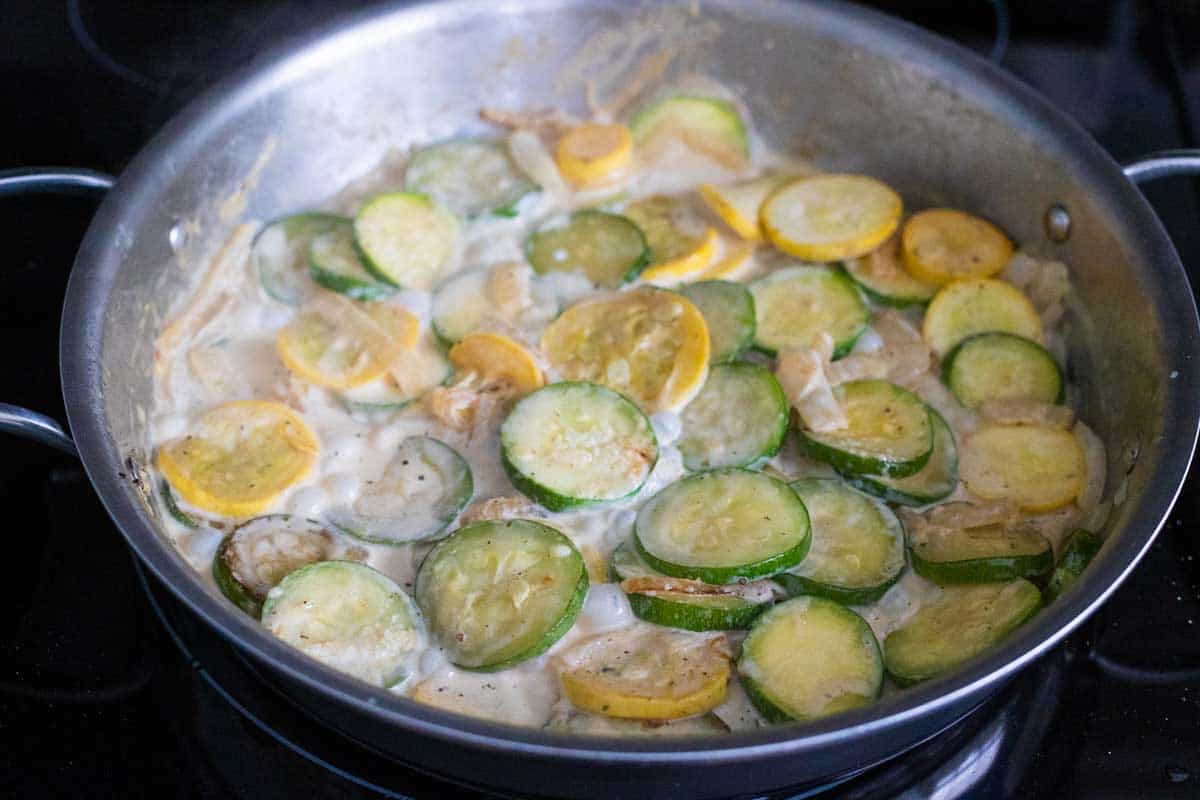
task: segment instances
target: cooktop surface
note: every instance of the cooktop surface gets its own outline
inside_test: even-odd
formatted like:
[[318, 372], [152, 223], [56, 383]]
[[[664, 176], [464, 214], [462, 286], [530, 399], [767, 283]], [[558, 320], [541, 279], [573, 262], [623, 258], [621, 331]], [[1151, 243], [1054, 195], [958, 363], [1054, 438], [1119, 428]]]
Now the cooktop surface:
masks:
[[[7, 516], [8, 567], [0, 594], [0, 795], [22, 798], [270, 798], [487, 797], [476, 789], [430, 777], [384, 759], [312, 720], [272, 689], [249, 663], [197, 622], [137, 566], [75, 461], [35, 444], [0, 438], [0, 500]], [[803, 787], [781, 796], [859, 798], [1057, 798], [1200, 798], [1200, 477], [1193, 473], [1169, 522], [1134, 574], [1083, 628], [967, 718], [913, 751], [834, 786]], [[274, 42], [365, 3], [282, 0], [179, 2], [73, 0], [40, 4], [0, 0], [0, 93], [7, 111], [0, 166], [71, 164], [117, 173], [155, 131], [197, 92]], [[1159, 149], [1200, 145], [1200, 13], [1194, 4], [1123, 0], [1040, 2], [892, 0], [870, 4], [916, 22], [993, 58], [1077, 118], [1120, 161]], [[0, 368], [0, 398], [63, 417], [56, 362], [60, 301], [70, 265], [93, 208], [89, 201], [67, 198], [0, 199], [0, 232], [5, 264], [0, 273], [0, 333], [8, 343]], [[1145, 188], [1190, 269], [1200, 271], [1200, 181], [1175, 179]]]

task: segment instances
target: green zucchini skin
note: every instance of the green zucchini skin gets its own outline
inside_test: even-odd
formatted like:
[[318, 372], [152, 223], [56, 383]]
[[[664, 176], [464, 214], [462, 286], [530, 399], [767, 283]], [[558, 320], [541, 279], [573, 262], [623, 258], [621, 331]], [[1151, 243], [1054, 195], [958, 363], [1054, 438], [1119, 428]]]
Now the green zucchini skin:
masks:
[[607, 498], [596, 498], [569, 496], [525, 474], [515, 462], [511, 452], [513, 445], [507, 426], [522, 404], [528, 402], [542, 393], [586, 392], [594, 394], [605, 401], [618, 405], [641, 422], [646, 445], [653, 450], [654, 455], [646, 471], [647, 479], [657, 462], [659, 452], [658, 443], [651, 424], [645, 414], [633, 401], [613, 390], [598, 384], [576, 381], [563, 381], [546, 386], [523, 398], [509, 415], [501, 427], [500, 439], [501, 465], [516, 489], [550, 511], [560, 511], [621, 501], [637, 494], [644, 484], [645, 479], [622, 496]]
[[[633, 541], [639, 554], [651, 568], [668, 576], [692, 579], [712, 584], [726, 584], [770, 576], [799, 564], [808, 553], [812, 542], [811, 524], [804, 504], [791, 488], [774, 478], [742, 468], [725, 468], [694, 473], [665, 488], [642, 507], [635, 522]], [[747, 475], [779, 485], [795, 500], [795, 507], [803, 514], [804, 532], [794, 545], [785, 550], [754, 562], [724, 566], [676, 564], [658, 557], [647, 548], [644, 539], [651, 534], [650, 516], [656, 510], [655, 501], [671, 492], [684, 491], [686, 485], [705, 480], [720, 480], [726, 476], [736, 476], [741, 474]]]
[[[775, 375], [759, 365], [743, 362], [712, 365], [705, 384], [680, 415], [683, 429], [676, 445], [682, 454], [685, 468], [693, 471], [727, 467], [755, 468], [777, 454], [784, 441], [789, 425], [789, 404]], [[757, 445], [753, 450], [737, 453], [738, 443], [729, 441], [730, 437], [713, 435], [726, 420], [740, 417], [768, 422], [773, 416], [775, 425], [758, 430], [741, 429], [742, 440], [750, 439]], [[715, 394], [724, 391], [749, 391], [753, 386], [757, 391], [750, 395], [728, 397]]]
[[[941, 675], [995, 645], [1034, 616], [1042, 606], [1042, 593], [1028, 580], [1019, 578], [1005, 583], [976, 584], [948, 587], [943, 596], [920, 608], [914, 618], [887, 636], [883, 644], [884, 662], [887, 672], [898, 685], [907, 686]], [[972, 608], [959, 613], [963, 604], [971, 604]]]
[[1064, 593], [1077, 581], [1091, 561], [1099, 551], [1102, 545], [1100, 537], [1088, 530], [1078, 529], [1069, 534], [1064, 544], [1062, 557], [1046, 585], [1045, 594], [1048, 602], [1054, 601]]
[[806, 595], [820, 597], [848, 606], [867, 605], [879, 601], [903, 576], [903, 569], [884, 582], [875, 586], [862, 588], [837, 586], [832, 584], [819, 582], [792, 572], [784, 572], [774, 575], [771, 579], [777, 584], [791, 597]]
[[231, 543], [233, 532], [223, 538], [214, 556], [212, 567], [212, 572], [216, 585], [223, 594], [240, 609], [255, 619], [260, 619], [262, 612], [262, 603], [240, 584], [230, 570], [226, 561], [226, 553]]
[[[563, 636], [573, 625], [585, 601], [589, 586], [588, 572], [583, 557], [567, 537], [553, 527], [531, 520], [514, 519], [503, 521], [480, 521], [461, 528], [429, 550], [418, 569], [415, 588], [416, 600], [431, 630], [440, 637], [451, 661], [460, 668], [478, 672], [496, 672], [542, 654]], [[446, 559], [455, 559], [472, 548], [502, 548], [506, 546], [505, 538], [510, 536], [537, 538], [540, 545], [550, 548], [564, 547], [567, 552], [553, 557], [570, 559], [571, 572], [579, 572], [569, 597], [556, 618], [541, 631], [536, 633], [537, 638], [522, 649], [493, 661], [485, 661], [468, 649], [455, 653], [450, 631], [443, 628], [445, 621], [438, 608], [449, 601], [451, 608], [460, 610], [461, 603], [447, 592], [452, 588], [437, 582]], [[482, 590], [478, 597], [485, 602], [497, 602]], [[514, 646], [510, 643], [504, 647], [511, 651]], [[456, 618], [452, 624], [461, 624], [461, 620]]]
[[[583, 271], [593, 283], [604, 288], [615, 289], [636, 279], [651, 262], [651, 252], [643, 231], [627, 216], [596, 210], [584, 210], [573, 213], [565, 226], [546, 229], [534, 232], [525, 243], [525, 256], [538, 275], [560, 270], [552, 256], [553, 251], [562, 249], [573, 232], [578, 236], [587, 234], [585, 228], [606, 229], [610, 235], [618, 233], [628, 241], [622, 242], [630, 247], [631, 256], [621, 264], [614, 275], [602, 275], [592, 270], [590, 263], [581, 263]], [[563, 241], [558, 245], [554, 244], [559, 240]]]
[[394, 293], [394, 288], [375, 279], [363, 263], [353, 240], [352, 220], [345, 219], [331, 225], [330, 229], [312, 239], [308, 250], [310, 276], [317, 285], [359, 301], [375, 301], [384, 299]]
[[889, 387], [895, 401], [919, 405], [926, 413], [928, 433], [928, 445], [918, 457], [907, 459], [894, 459], [889, 457], [855, 452], [825, 441], [820, 434], [798, 427], [799, 440], [806, 454], [815, 459], [827, 463], [840, 473], [853, 476], [867, 475], [900, 478], [915, 474], [925, 467], [933, 453], [933, 422], [928, 413], [929, 409], [915, 394], [901, 387], [883, 381], [862, 380], [848, 382], [836, 387], [844, 393], [875, 391], [884, 386]]
[[753, 297], [745, 286], [736, 282], [724, 280], [711, 280], [686, 285], [678, 290], [697, 306], [708, 324], [711, 348], [710, 366], [734, 362], [740, 355], [753, 345], [756, 327], [755, 307]]
[[199, 526], [199, 521], [194, 517], [181, 509], [168, 482], [164, 478], [160, 482], [160, 494], [165, 508], [170, 516], [182, 525], [188, 528], [195, 528]]
[[929, 407], [933, 432], [933, 449], [926, 465], [918, 472], [904, 478], [893, 478], [871, 475], [841, 475], [848, 484], [865, 493], [873, 495], [886, 502], [912, 507], [921, 507], [935, 503], [951, 495], [958, 486], [958, 452], [953, 433], [944, 419], [937, 411]]
[[933, 291], [920, 295], [907, 295], [890, 293], [877, 284], [872, 284], [871, 280], [861, 273], [851, 261], [842, 261], [839, 268], [852, 280], [856, 283], [862, 293], [872, 302], [878, 305], [900, 309], [926, 306], [933, 297]]
[[626, 595], [635, 616], [657, 625], [699, 632], [722, 630], [737, 630], [749, 628], [753, 621], [767, 604], [756, 604], [745, 600], [741, 605], [724, 608], [696, 603], [675, 602], [659, 597], [634, 592]]
[[1045, 575], [1053, 566], [1053, 555], [1051, 549], [1035, 555], [1003, 556], [971, 559], [949, 562], [940, 562], [923, 559], [915, 550], [910, 549], [909, 554], [914, 571], [923, 577], [941, 585], [960, 583], [983, 583], [1003, 581], [1018, 578], [1036, 579]]
[[992, 385], [985, 399], [1026, 399], [1017, 395], [1006, 396], [1005, 376], [970, 374], [972, 370], [986, 370], [988, 365], [970, 359], [981, 351], [985, 356], [988, 351], [1006, 351], [1009, 357], [1019, 352], [1026, 364], [1041, 371], [1040, 376], [1044, 391], [1027, 398], [1056, 405], [1065, 398], [1065, 382], [1060, 368], [1052, 355], [1038, 343], [1014, 334], [1003, 332], [982, 332], [968, 337], [956, 344], [943, 360], [941, 370], [942, 381], [962, 404], [969, 408], [978, 408], [985, 398], [974, 396], [978, 393], [970, 389], [969, 384], [981, 380]]

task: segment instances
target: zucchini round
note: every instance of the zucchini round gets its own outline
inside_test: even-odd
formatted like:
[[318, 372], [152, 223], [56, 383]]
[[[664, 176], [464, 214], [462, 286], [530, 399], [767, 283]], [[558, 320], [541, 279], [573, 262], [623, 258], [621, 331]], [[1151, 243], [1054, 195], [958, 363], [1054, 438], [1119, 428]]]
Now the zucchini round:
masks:
[[469, 465], [454, 449], [432, 437], [414, 436], [401, 441], [396, 454], [376, 480], [369, 482], [351, 506], [333, 509], [326, 514], [329, 523], [345, 533], [367, 542], [390, 545], [429, 540], [446, 530], [473, 495], [473, 481]]
[[556, 271], [567, 272], [582, 272], [594, 285], [614, 289], [636, 278], [649, 261], [650, 253], [645, 237], [639, 227], [626, 217], [602, 211], [587, 210], [574, 213], [564, 225], [546, 228], [534, 233], [527, 242], [526, 255], [534, 270], [540, 274]]
[[379, 281], [364, 266], [354, 243], [353, 228], [349, 219], [311, 238], [309, 249], [309, 266], [312, 280], [324, 288], [339, 293], [356, 300], [367, 301], [380, 300], [390, 295], [395, 291], [394, 287]]
[[958, 453], [953, 433], [944, 419], [936, 410], [929, 408], [932, 427], [933, 449], [925, 467], [908, 477], [898, 478], [870, 475], [844, 476], [848, 483], [855, 488], [876, 496], [886, 501], [907, 506], [920, 507], [939, 501], [953, 493], [958, 483]]
[[883, 503], [855, 492], [836, 479], [805, 479], [789, 484], [803, 501], [809, 514], [812, 530], [812, 545], [804, 561], [787, 572], [776, 575], [773, 579], [791, 595], [816, 595], [847, 605], [864, 605], [877, 601], [902, 575], [905, 565], [904, 529], [892, 511]]
[[635, 541], [640, 553], [653, 568], [665, 574], [719, 584], [768, 576], [798, 564], [807, 553], [811, 542], [809, 517], [802, 501], [785, 483], [766, 475], [744, 469], [730, 468], [697, 473], [669, 485], [640, 508], [635, 524]]
[[961, 342], [946, 356], [942, 366], [942, 380], [965, 407], [977, 410], [985, 401], [1028, 400], [1049, 404], [1060, 403], [1063, 397], [1063, 381], [1061, 372], [1052, 355], [1038, 343], [1008, 333], [988, 332], [971, 336]]
[[882, 687], [883, 661], [878, 643], [869, 625], [853, 611], [827, 599], [807, 596], [795, 598], [777, 605], [760, 616], [747, 635], [738, 664], [739, 672], [751, 701], [770, 722], [813, 719], [867, 705], [877, 698]]
[[1041, 319], [1031, 302], [1021, 291], [1005, 281], [993, 279], [957, 280], [941, 288], [927, 307], [922, 327], [922, 335], [926, 342], [939, 358], [943, 358], [960, 342], [975, 334], [989, 332], [1007, 332], [1034, 341], [1041, 339], [1042, 331]]
[[800, 429], [800, 438], [810, 456], [832, 466], [840, 472], [851, 475], [879, 475], [889, 477], [905, 477], [920, 471], [928, 462], [933, 448], [932, 423], [928, 408], [914, 393], [882, 380], [859, 380], [840, 384], [834, 388], [834, 396], [846, 413], [848, 424], [846, 428], [825, 432]]
[[1034, 584], [1021, 578], [1005, 583], [990, 583], [944, 587], [937, 598], [922, 605], [907, 623], [889, 634], [884, 641], [884, 664], [891, 677], [903, 686], [942, 674], [996, 644], [1034, 615], [1042, 605], [1042, 595]]
[[406, 168], [405, 185], [408, 191], [426, 195], [458, 216], [470, 219], [485, 214], [507, 217], [516, 216], [520, 199], [536, 190], [535, 186], [513, 161], [502, 142], [484, 140], [460, 139], [442, 142], [419, 149], [412, 156]]
[[753, 344], [756, 326], [754, 301], [752, 295], [743, 285], [730, 281], [714, 280], [690, 284], [681, 288], [680, 292], [698, 308], [706, 322], [710, 343], [709, 363], [714, 365], [733, 361]]
[[500, 428], [501, 462], [514, 485], [534, 501], [553, 511], [621, 499], [639, 491], [658, 459], [658, 444], [647, 416], [633, 403], [613, 390], [592, 383], [561, 382], [535, 391], [518, 402]]
[[999, 525], [932, 533], [920, 538], [911, 537], [909, 547], [914, 571], [937, 584], [967, 583], [982, 583], [1043, 576], [1053, 567], [1053, 552], [1050, 544], [1042, 535], [1030, 530], [1009, 530]]
[[373, 198], [360, 209], [353, 222], [354, 240], [365, 267], [379, 279], [393, 286], [427, 292], [435, 285], [457, 250], [459, 236], [458, 223], [452, 215], [423, 195], [410, 193], [390, 193]]
[[[768, 603], [754, 602], [739, 595], [712, 591], [683, 591], [682, 588], [702, 588], [703, 584], [666, 577], [649, 566], [641, 556], [632, 540], [626, 540], [614, 550], [610, 570], [618, 582], [641, 578], [663, 578], [663, 585], [651, 589], [639, 588], [631, 590], [623, 588], [634, 614], [645, 621], [662, 626], [697, 631], [746, 629]], [[671, 580], [680, 583], [680, 591], [669, 589]]]
[[842, 267], [871, 300], [879, 304], [896, 308], [904, 308], [927, 305], [937, 291], [937, 287], [916, 279], [905, 270], [901, 262], [899, 237], [893, 236], [876, 250], [858, 258], [842, 262]]
[[687, 470], [699, 470], [724, 467], [752, 467], [775, 455], [781, 447], [788, 428], [789, 406], [777, 379], [771, 372], [760, 366], [748, 362], [711, 366], [704, 386], [681, 414], [682, 432], [677, 444]]
[[702, 96], [678, 95], [659, 100], [637, 112], [629, 122], [635, 145], [644, 145], [661, 132], [678, 136], [682, 141], [700, 151], [718, 156], [723, 163], [730, 161], [744, 162], [749, 156], [750, 146], [746, 127], [736, 107], [731, 102]]
[[402, 681], [410, 674], [414, 657], [423, 649], [426, 639], [419, 615], [411, 600], [390, 578], [364, 565], [346, 561], [321, 561], [292, 572], [270, 591], [263, 606], [262, 623], [272, 634], [325, 664], [378, 686], [391, 687]]
[[267, 224], [254, 238], [250, 253], [251, 264], [265, 292], [273, 299], [290, 306], [301, 306], [312, 294], [313, 286], [309, 271], [310, 245], [314, 238], [348, 223], [344, 217], [318, 212], [306, 212], [282, 217]]
[[854, 283], [842, 272], [819, 266], [796, 266], [778, 270], [752, 283], [750, 289], [754, 302], [756, 317], [755, 346], [771, 356], [780, 350], [812, 347], [819, 333], [828, 333], [834, 343], [833, 359], [846, 355], [869, 325], [870, 313]]
[[1083, 529], [1077, 529], [1068, 536], [1064, 543], [1062, 555], [1046, 586], [1045, 593], [1048, 602], [1058, 598], [1074, 584], [1101, 548], [1102, 540], [1095, 534]]
[[541, 654], [571, 628], [587, 594], [588, 578], [584, 560], [569, 539], [555, 529], [531, 520], [482, 521], [466, 526], [437, 544], [421, 563], [416, 582], [416, 596], [434, 634], [453, 663], [464, 668], [487, 671], [500, 670]]
[[223, 539], [214, 557], [212, 571], [215, 582], [225, 596], [256, 619], [260, 616], [262, 604], [271, 589], [290, 573], [306, 565], [327, 560], [364, 561], [367, 557], [366, 549], [356, 546], [350, 546], [320, 523], [285, 514], [276, 514], [256, 518], [245, 522]]
[[180, 524], [188, 528], [196, 528], [200, 523], [195, 517], [185, 511], [180, 507], [168, 481], [164, 479], [160, 481], [160, 496], [167, 513]]

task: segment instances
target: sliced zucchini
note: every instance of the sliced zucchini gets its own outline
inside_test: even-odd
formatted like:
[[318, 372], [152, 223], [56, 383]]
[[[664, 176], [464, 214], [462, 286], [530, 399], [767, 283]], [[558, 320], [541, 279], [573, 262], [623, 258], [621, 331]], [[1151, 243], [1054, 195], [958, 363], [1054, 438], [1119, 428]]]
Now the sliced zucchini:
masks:
[[901, 684], [906, 685], [931, 678], [947, 671], [992, 647], [1033, 616], [1042, 605], [1041, 594], [1035, 585], [1024, 579], [1019, 578], [1008, 582], [943, 587], [937, 598], [923, 604], [909, 621], [889, 634], [884, 641], [884, 664], [891, 677]]
[[693, 474], [666, 487], [640, 508], [635, 524], [635, 539], [639, 552], [653, 568], [665, 574], [717, 584], [768, 576], [798, 564], [808, 552], [811, 540], [808, 513], [796, 493], [783, 482], [763, 474], [735, 467]]
[[679, 291], [699, 309], [706, 322], [710, 343], [709, 364], [719, 364], [733, 361], [753, 343], [756, 329], [755, 307], [753, 297], [744, 285], [730, 281], [714, 280], [695, 283], [682, 287]]
[[944, 419], [936, 410], [929, 408], [932, 426], [933, 448], [925, 467], [908, 477], [898, 478], [870, 475], [847, 475], [843, 476], [851, 486], [887, 501], [901, 505], [916, 507], [925, 506], [943, 499], [953, 493], [958, 483], [958, 452], [953, 433]]
[[842, 261], [842, 267], [871, 300], [882, 305], [898, 308], [926, 305], [937, 291], [937, 286], [917, 280], [905, 270], [901, 262], [899, 237], [893, 236], [877, 249], [859, 258]]
[[834, 341], [833, 359], [847, 354], [868, 325], [870, 314], [855, 285], [845, 274], [826, 267], [814, 266], [796, 266], [778, 270], [755, 282], [750, 287], [756, 311], [756, 347], [773, 356], [779, 350], [811, 347], [819, 334], [828, 333]]
[[270, 591], [263, 606], [262, 623], [275, 636], [329, 666], [378, 686], [391, 687], [404, 680], [411, 671], [413, 660], [424, 647], [426, 638], [419, 615], [410, 598], [388, 577], [365, 565], [346, 561], [321, 561], [292, 572]]
[[957, 344], [945, 358], [942, 367], [942, 379], [962, 404], [976, 410], [986, 401], [1029, 400], [1049, 404], [1061, 402], [1063, 395], [1063, 382], [1061, 372], [1052, 355], [1038, 343], [1007, 333], [992, 332], [973, 335]]
[[370, 301], [383, 299], [395, 291], [394, 287], [379, 281], [364, 266], [354, 243], [353, 225], [349, 219], [312, 238], [309, 249], [309, 264], [312, 280], [324, 288], [339, 293], [356, 300]]
[[706, 594], [665, 590], [627, 592], [627, 597], [634, 614], [641, 619], [656, 625], [700, 632], [720, 630], [736, 630], [747, 629], [763, 608], [764, 604], [753, 603], [735, 595], [714, 593]]
[[330, 560], [365, 561], [368, 552], [362, 547], [350, 546], [320, 523], [285, 514], [278, 514], [255, 518], [239, 526], [222, 541], [214, 557], [212, 569], [215, 582], [225, 596], [256, 619], [260, 616], [262, 604], [271, 589], [292, 572], [310, 564]]
[[331, 509], [326, 516], [330, 524], [356, 538], [377, 544], [396, 545], [435, 538], [449, 526], [473, 495], [473, 481], [469, 465], [454, 449], [432, 437], [414, 436], [402, 441], [396, 454], [376, 480], [369, 482], [351, 506]]
[[174, 490], [191, 506], [223, 516], [240, 517], [255, 515], [265, 510], [288, 488], [306, 477], [316, 461], [319, 443], [312, 431], [300, 416], [283, 404], [269, 401], [244, 400], [226, 403], [205, 413], [183, 437], [167, 442], [158, 448], [156, 466]]
[[594, 285], [614, 289], [636, 278], [648, 262], [650, 253], [646, 240], [638, 226], [626, 217], [602, 211], [587, 210], [574, 213], [564, 225], [546, 228], [534, 233], [526, 244], [526, 256], [536, 272], [542, 274], [555, 271], [568, 272], [582, 272]]
[[552, 286], [534, 278], [529, 287], [532, 304], [521, 309], [517, 317], [500, 309], [492, 292], [491, 275], [485, 269], [462, 273], [441, 286], [434, 295], [432, 307], [432, 323], [439, 340], [450, 345], [473, 333], [500, 322], [522, 328], [541, 328], [558, 314], [557, 298]]
[[166, 510], [170, 516], [182, 525], [188, 528], [196, 528], [200, 524], [197, 519], [183, 510], [176, 499], [168, 481], [164, 479], [160, 481], [160, 496]]
[[588, 590], [586, 563], [569, 539], [553, 528], [530, 520], [481, 521], [460, 529], [434, 547], [421, 564], [416, 581], [416, 596], [434, 634], [452, 663], [469, 669], [495, 671], [540, 655], [572, 627]]
[[923, 323], [922, 336], [939, 358], [943, 358], [959, 343], [973, 335], [986, 332], [1004, 332], [1035, 341], [1040, 340], [1042, 333], [1041, 319], [1031, 302], [1021, 291], [1005, 281], [989, 279], [955, 281], [943, 287], [928, 305]]
[[990, 277], [1004, 268], [1012, 255], [1012, 244], [1004, 234], [985, 220], [954, 209], [926, 209], [914, 215], [905, 224], [902, 234], [903, 259], [907, 270], [918, 279], [933, 285], [942, 285], [955, 280]]
[[769, 593], [763, 601], [755, 601], [722, 587], [663, 575], [648, 565], [630, 538], [618, 546], [612, 556], [611, 571], [614, 578], [621, 583], [635, 616], [657, 625], [695, 631], [745, 629], [769, 602]]
[[800, 439], [811, 456], [832, 466], [840, 472], [852, 475], [880, 475], [888, 477], [905, 477], [920, 471], [928, 462], [933, 448], [932, 423], [928, 408], [916, 395], [896, 385], [881, 380], [860, 380], [843, 383], [834, 388], [834, 396], [846, 413], [848, 427], [828, 432], [800, 429]]
[[794, 180], [771, 194], [762, 207], [761, 222], [767, 236], [775, 246], [784, 252], [807, 261], [827, 262], [859, 257], [873, 250], [885, 242], [898, 227], [903, 207], [901, 198], [890, 187], [868, 176], [848, 174], [820, 174]]
[[932, 530], [919, 537], [911, 536], [909, 545], [914, 571], [937, 584], [980, 583], [1010, 580], [1016, 578], [1035, 578], [1046, 574], [1053, 566], [1053, 551], [1049, 542], [1040, 534], [1031, 530], [1007, 529], [999, 524], [981, 527], [948, 531]]
[[264, 290], [273, 299], [290, 306], [300, 306], [311, 296], [313, 288], [309, 270], [309, 249], [313, 238], [347, 223], [344, 217], [316, 212], [306, 212], [283, 217], [268, 223], [256, 236], [251, 247], [250, 260]]
[[661, 134], [676, 137], [693, 149], [711, 156], [725, 164], [742, 164], [749, 158], [750, 150], [749, 139], [745, 125], [738, 111], [732, 103], [714, 98], [686, 95], [678, 95], [659, 100], [639, 111], [629, 122], [636, 145], [644, 145]]
[[718, 238], [715, 229], [705, 226], [679, 198], [661, 195], [657, 195], [629, 203], [623, 214], [639, 227], [645, 237], [650, 252], [648, 264], [640, 277], [644, 281], [660, 284], [668, 284], [697, 275], [710, 265], [716, 252]]
[[804, 596], [781, 603], [760, 616], [751, 629], [744, 643], [738, 669], [752, 704], [771, 722], [814, 719], [871, 704], [878, 696], [882, 687], [883, 661], [878, 643], [869, 625], [857, 613], [825, 598]]
[[1102, 540], [1095, 534], [1083, 529], [1077, 529], [1070, 534], [1065, 541], [1061, 557], [1045, 588], [1045, 594], [1048, 602], [1054, 601], [1069, 589], [1078, 579], [1102, 546]]
[[963, 483], [970, 492], [984, 499], [1013, 501], [1023, 510], [1036, 513], [1050, 511], [1073, 502], [1082, 490], [1086, 469], [1083, 453], [1077, 438], [1067, 430], [1029, 425], [990, 425], [978, 429], [967, 438], [963, 446], [960, 466]]
[[354, 220], [354, 239], [364, 265], [380, 280], [397, 287], [428, 291], [435, 285], [458, 249], [458, 224], [452, 215], [423, 195], [410, 193], [392, 193], [375, 197], [362, 206]]
[[513, 161], [503, 143], [496, 141], [462, 139], [442, 142], [416, 150], [408, 164], [405, 177], [407, 191], [429, 196], [440, 205], [461, 217], [471, 218], [490, 213], [498, 216], [511, 217], [516, 215], [519, 201], [537, 188]]
[[579, 302], [565, 311], [543, 331], [540, 347], [552, 366], [566, 379], [598, 382], [627, 395], [649, 413], [662, 410], [679, 411], [701, 388], [708, 372], [709, 339], [703, 315], [686, 297], [674, 292], [644, 287]]
[[789, 406], [777, 379], [769, 370], [751, 363], [720, 364], [711, 368], [702, 390], [684, 409], [681, 416], [681, 436], [676, 445], [682, 454], [684, 466], [691, 471], [723, 467], [752, 467], [775, 455], [781, 447], [788, 428]]
[[730, 674], [729, 658], [723, 645], [723, 637], [706, 638], [644, 626], [589, 638], [563, 655], [565, 668], [561, 674], [564, 692], [572, 705], [585, 711], [617, 718], [664, 720], [686, 718], [709, 711], [724, 699]]
[[562, 382], [540, 389], [519, 401], [499, 429], [503, 464], [514, 485], [533, 500], [554, 511], [620, 499], [638, 492], [658, 460], [658, 448], [651, 424], [643, 412], [625, 397], [607, 388], [591, 383]]
[[791, 595], [816, 595], [849, 605], [865, 605], [876, 601], [900, 578], [905, 566], [904, 529], [892, 511], [883, 503], [855, 492], [836, 479], [804, 479], [790, 484], [803, 501], [809, 513], [812, 530], [812, 546], [804, 561], [787, 572], [774, 576], [774, 580]]

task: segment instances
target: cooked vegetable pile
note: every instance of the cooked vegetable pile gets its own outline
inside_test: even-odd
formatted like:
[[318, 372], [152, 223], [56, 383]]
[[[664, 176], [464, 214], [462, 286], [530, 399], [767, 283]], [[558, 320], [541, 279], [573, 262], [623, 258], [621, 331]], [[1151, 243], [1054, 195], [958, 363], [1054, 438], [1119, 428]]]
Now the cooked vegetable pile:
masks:
[[1073, 584], [1099, 549], [1106, 511], [1104, 445], [1072, 412], [1064, 343], [1070, 282], [1065, 266], [1020, 252], [997, 226], [963, 209], [908, 210], [898, 191], [872, 175], [825, 174], [766, 149], [734, 96], [680, 92], [658, 94], [633, 112], [581, 121], [561, 113], [484, 112], [511, 130], [506, 137], [456, 139], [419, 147], [350, 187], [323, 210], [288, 214], [229, 244], [159, 338], [152, 430], [157, 493], [172, 539], [229, 600], [277, 636], [330, 667], [429, 704], [509, 722], [617, 735], [710, 733], [820, 717], [872, 703], [884, 691], [940, 676], [993, 647]]

